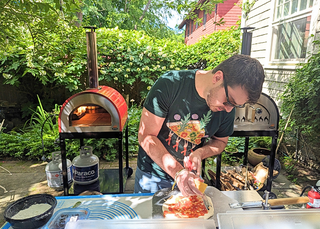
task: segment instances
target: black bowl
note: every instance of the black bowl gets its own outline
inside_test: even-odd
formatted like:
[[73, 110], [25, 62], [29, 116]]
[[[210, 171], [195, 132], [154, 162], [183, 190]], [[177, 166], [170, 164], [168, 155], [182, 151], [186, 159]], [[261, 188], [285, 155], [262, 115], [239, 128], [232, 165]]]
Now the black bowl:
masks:
[[[34, 194], [36, 195], [31, 195], [20, 199], [9, 205], [6, 209], [4, 213], [4, 217], [6, 221], [10, 223], [12, 228], [17, 229], [34, 229], [39, 228], [45, 225], [49, 220], [52, 216], [54, 209], [57, 205], [57, 201], [54, 196], [47, 194]], [[39, 215], [29, 218], [19, 220], [11, 218], [18, 213], [20, 211], [28, 208], [35, 204], [47, 204], [51, 205], [50, 209]]]

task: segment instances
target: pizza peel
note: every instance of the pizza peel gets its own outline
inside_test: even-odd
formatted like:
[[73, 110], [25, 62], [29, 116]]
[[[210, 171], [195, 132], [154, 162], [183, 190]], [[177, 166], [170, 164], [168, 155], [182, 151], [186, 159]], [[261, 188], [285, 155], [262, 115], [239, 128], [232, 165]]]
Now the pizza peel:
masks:
[[[215, 225], [219, 225], [217, 223], [217, 214], [220, 213], [224, 213], [232, 211], [243, 211], [243, 209], [234, 209], [229, 206], [230, 203], [237, 203], [239, 202], [225, 195], [220, 191], [214, 187], [210, 186], [208, 186], [205, 191], [205, 194], [212, 200], [214, 211], [214, 215], [208, 220], [213, 219], [215, 223]], [[166, 188], [158, 191], [153, 195], [152, 202], [152, 218], [156, 219], [163, 218], [163, 214], [162, 207], [163, 203], [170, 197], [175, 194], [179, 194], [181, 192], [176, 188], [172, 190], [170, 189], [172, 188]]]

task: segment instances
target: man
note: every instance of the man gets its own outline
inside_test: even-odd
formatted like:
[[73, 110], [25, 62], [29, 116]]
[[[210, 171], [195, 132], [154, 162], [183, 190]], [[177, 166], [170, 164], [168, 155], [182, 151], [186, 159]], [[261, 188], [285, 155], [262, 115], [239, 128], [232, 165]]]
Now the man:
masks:
[[[259, 61], [244, 55], [234, 55], [220, 64], [212, 71], [195, 70], [171, 71], [161, 76], [152, 87], [146, 99], [142, 113], [138, 136], [139, 150], [135, 182], [135, 192], [149, 192], [153, 193], [163, 188], [171, 187], [175, 180], [181, 193], [186, 196], [200, 193], [194, 183], [194, 179], [200, 179], [201, 161], [205, 158], [220, 154], [227, 144], [228, 138], [233, 132], [235, 113], [235, 107], [242, 107], [247, 103], [255, 104], [260, 96], [264, 79], [264, 71]], [[189, 163], [188, 169], [184, 168], [184, 161]]]

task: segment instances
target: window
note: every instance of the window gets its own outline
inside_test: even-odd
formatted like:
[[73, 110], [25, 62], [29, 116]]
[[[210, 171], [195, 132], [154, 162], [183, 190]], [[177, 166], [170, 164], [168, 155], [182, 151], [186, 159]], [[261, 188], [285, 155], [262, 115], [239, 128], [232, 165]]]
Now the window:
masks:
[[277, 0], [276, 12], [275, 17], [274, 19], [277, 20], [282, 18], [296, 13], [300, 11], [306, 10], [307, 8], [311, 8], [313, 5], [313, 0]]
[[281, 60], [288, 59], [293, 59], [306, 58], [307, 42], [309, 36], [310, 20], [311, 16], [309, 16], [304, 18], [291, 21], [273, 27], [273, 36], [276, 43], [274, 46], [273, 58]]
[[198, 29], [198, 25], [199, 13], [197, 13], [196, 21], [195, 25], [195, 29]]
[[308, 9], [313, 6], [313, 0], [277, 0], [276, 5], [274, 17], [274, 21], [272, 31], [272, 47], [271, 60], [277, 61], [284, 60], [294, 60], [306, 57], [308, 39], [310, 35], [310, 30], [311, 10]]
[[192, 20], [191, 22], [191, 35], [193, 32], [193, 26], [194, 22]]
[[188, 22], [186, 23], [187, 29], [187, 38], [189, 36], [190, 32], [190, 26]]
[[205, 28], [206, 23], [207, 19], [207, 15], [205, 9], [203, 12], [203, 27]]

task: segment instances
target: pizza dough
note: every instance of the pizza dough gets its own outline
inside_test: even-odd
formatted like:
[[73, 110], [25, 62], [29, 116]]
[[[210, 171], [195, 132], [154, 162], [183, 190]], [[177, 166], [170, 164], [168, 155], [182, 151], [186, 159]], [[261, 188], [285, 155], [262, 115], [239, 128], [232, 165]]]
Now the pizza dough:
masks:
[[[189, 217], [188, 215], [189, 211], [191, 214], [195, 211], [194, 208], [199, 208], [196, 210], [202, 211], [202, 208], [205, 208], [203, 201], [201, 196], [192, 196], [193, 198], [197, 198], [196, 200], [194, 199], [191, 201], [185, 198], [191, 198], [189, 197], [185, 197], [180, 193], [177, 194], [173, 195], [168, 199], [165, 201], [162, 207], [162, 210], [166, 219], [190, 218], [195, 218], [193, 217]], [[200, 216], [196, 218], [203, 219], [207, 219], [213, 216], [214, 212], [212, 200], [207, 195], [207, 197], [209, 204], [209, 209], [205, 215], [201, 216]], [[183, 214], [179, 214], [179, 212], [176, 214], [169, 210], [174, 206], [178, 206], [175, 204], [177, 203], [180, 202], [180, 207], [182, 207], [178, 210]], [[185, 206], [185, 209], [180, 209]], [[186, 201], [188, 203], [190, 203], [185, 205]], [[182, 202], [181, 198], [183, 198]], [[196, 202], [199, 201], [198, 203]], [[190, 205], [191, 202], [191, 207]]]
[[39, 215], [42, 214], [51, 208], [51, 205], [46, 203], [42, 203], [40, 204], [34, 204], [30, 206], [30, 207], [23, 210], [21, 210], [16, 214], [11, 219], [20, 220], [31, 218]]

